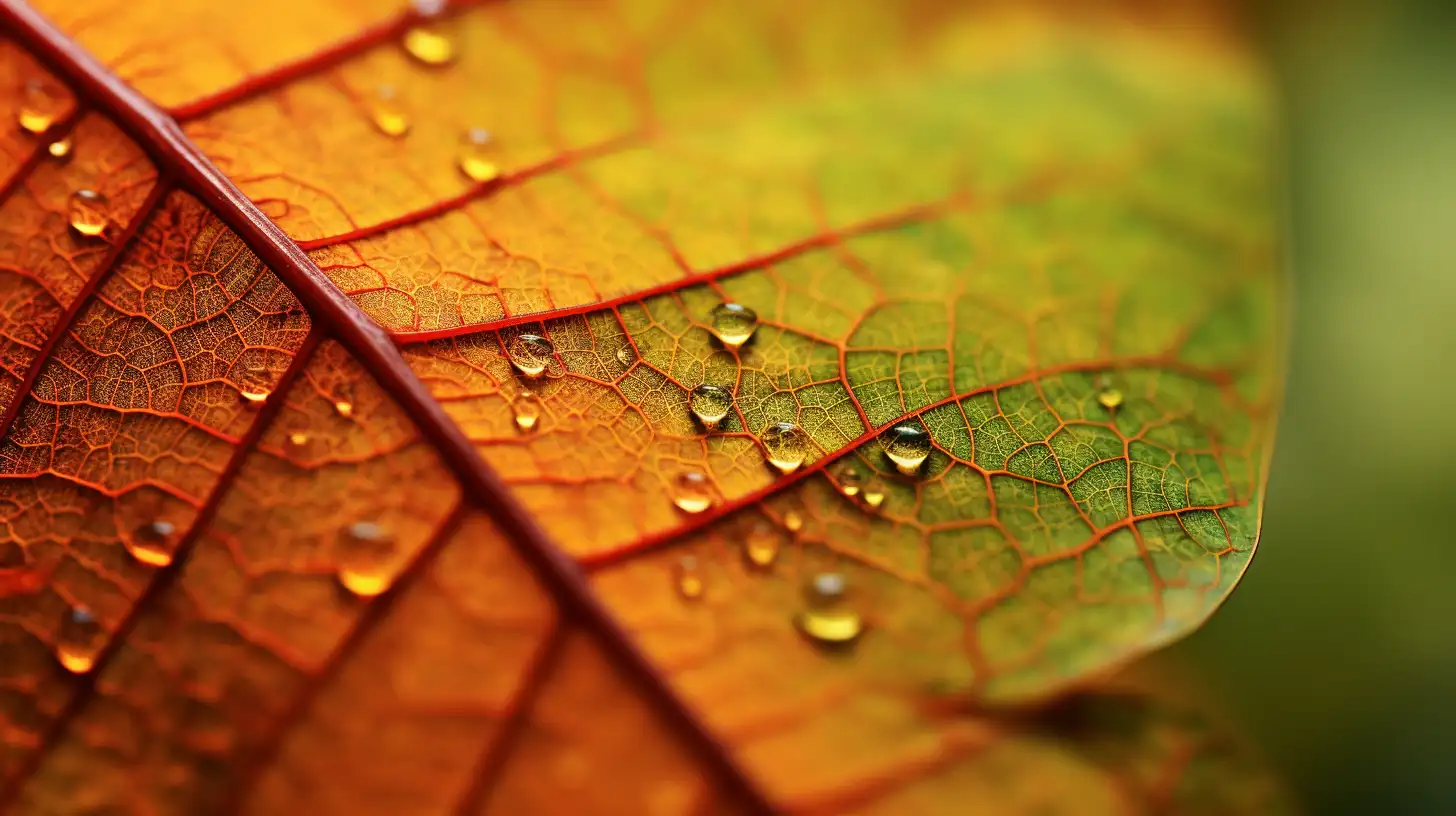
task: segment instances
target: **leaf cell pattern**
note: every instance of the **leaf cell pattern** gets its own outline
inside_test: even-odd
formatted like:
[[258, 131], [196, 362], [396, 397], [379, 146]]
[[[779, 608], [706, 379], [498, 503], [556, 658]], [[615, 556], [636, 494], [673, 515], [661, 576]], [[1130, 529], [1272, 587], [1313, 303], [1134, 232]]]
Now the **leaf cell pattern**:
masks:
[[[1267, 86], [1216, 3], [1148, 9], [854, 2], [785, 13], [776, 3], [458, 3], [437, 17], [384, 2], [300, 10], [283, 26], [260, 8], [38, 3], [60, 26], [5, 0], [0, 95], [16, 108], [37, 81], [53, 89], [49, 127], [0, 140], [0, 805], [33, 811], [530, 813], [961, 812], [968, 801], [990, 810], [1282, 812], [1288, 805], [1242, 747], [1163, 690], [1100, 688], [1045, 703], [1196, 627], [1232, 589], [1253, 554], [1278, 391], [1279, 298]], [[864, 635], [839, 650], [813, 643], [794, 627], [814, 575], [843, 575]], [[381, 595], [345, 592], [358, 524], [388, 539]], [[808, 440], [804, 463], [786, 476], [765, 464], [763, 433], [773, 422], [794, 422]], [[914, 475], [898, 472], [878, 438], [905, 422], [928, 432], [932, 452]], [[76, 609], [95, 619], [91, 664], [73, 673], [54, 658]], [[727, 301], [753, 308], [757, 330], [741, 348], [714, 338], [712, 309]], [[704, 383], [732, 391], [733, 409], [711, 430], [692, 415], [688, 394]], [[542, 377], [524, 376], [507, 351], [522, 333], [547, 338], [552, 350]], [[91, 238], [71, 226], [76, 190], [99, 192], [106, 230]], [[480, 126], [492, 175], [460, 172], [461, 134]], [[684, 473], [701, 474], [709, 507], [692, 513], [673, 501]], [[450, 57], [426, 65], [403, 44], [418, 30], [443, 39]]]

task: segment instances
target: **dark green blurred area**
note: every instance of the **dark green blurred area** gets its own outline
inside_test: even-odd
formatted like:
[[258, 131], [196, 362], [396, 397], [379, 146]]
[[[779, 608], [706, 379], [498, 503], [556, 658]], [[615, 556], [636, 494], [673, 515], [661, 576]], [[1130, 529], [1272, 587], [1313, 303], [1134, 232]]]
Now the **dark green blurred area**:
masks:
[[1283, 86], [1287, 117], [1296, 308], [1288, 392], [1271, 479], [1260, 551], [1239, 589], [1205, 629], [1172, 651], [1208, 679], [1292, 783], [1310, 813], [1456, 814], [1456, 487], [1456, 166], [1456, 2], [1370, 1], [1266, 4], [1253, 7]]

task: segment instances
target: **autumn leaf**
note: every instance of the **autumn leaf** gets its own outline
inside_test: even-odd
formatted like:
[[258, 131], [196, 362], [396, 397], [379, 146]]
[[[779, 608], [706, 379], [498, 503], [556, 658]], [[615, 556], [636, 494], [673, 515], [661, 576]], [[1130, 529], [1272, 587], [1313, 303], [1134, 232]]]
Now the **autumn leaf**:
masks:
[[993, 3], [551, 2], [276, 4], [0, 0], [0, 93], [19, 124], [0, 131], [0, 805], [23, 812], [632, 813], [1284, 812], [1289, 806], [1249, 749], [1168, 683], [1127, 687], [1114, 671], [1199, 626], [1231, 591], [1254, 553], [1279, 390], [1282, 311], [1270, 88], [1231, 14], [1214, 2]]

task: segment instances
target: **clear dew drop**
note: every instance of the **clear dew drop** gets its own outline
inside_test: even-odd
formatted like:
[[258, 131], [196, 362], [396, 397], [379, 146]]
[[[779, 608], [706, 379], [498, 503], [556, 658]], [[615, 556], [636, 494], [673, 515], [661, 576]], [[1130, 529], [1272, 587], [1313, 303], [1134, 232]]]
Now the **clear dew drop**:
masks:
[[519, 431], [526, 432], [532, 431], [538, 423], [541, 413], [541, 407], [540, 400], [534, 394], [524, 393], [517, 397], [513, 403], [514, 421]]
[[867, 486], [863, 489], [862, 497], [865, 504], [871, 508], [878, 508], [883, 504], [886, 495], [882, 486], [875, 484]]
[[838, 473], [838, 489], [844, 496], [852, 498], [860, 494], [862, 488], [863, 478], [855, 468], [846, 468]]
[[683, 556], [674, 567], [674, 577], [678, 592], [684, 599], [695, 600], [702, 596], [704, 589], [704, 581], [696, 556]]
[[457, 158], [457, 166], [468, 179], [480, 183], [492, 181], [499, 176], [500, 171], [491, 154], [492, 137], [488, 130], [480, 128], [470, 128], [462, 137]]
[[358, 597], [374, 597], [387, 590], [393, 582], [397, 571], [397, 548], [395, 538], [380, 525], [372, 522], [360, 521], [352, 524], [341, 531], [338, 578], [343, 587]]
[[398, 93], [392, 85], [381, 85], [376, 90], [371, 105], [371, 118], [377, 130], [386, 135], [397, 138], [402, 137], [410, 131], [410, 122], [398, 98]]
[[754, 310], [737, 303], [723, 303], [713, 309], [711, 316], [713, 333], [721, 342], [730, 347], [735, 348], [742, 346], [753, 334], [758, 324], [758, 316]]
[[1124, 401], [1124, 396], [1122, 392], [1113, 388], [1108, 387], [1100, 390], [1097, 396], [1098, 403], [1104, 408], [1110, 411], [1115, 410], [1123, 405]]
[[744, 556], [751, 567], [759, 569], [766, 569], [771, 566], [777, 557], [780, 544], [778, 531], [767, 524], [757, 524], [750, 529], [743, 543]]
[[73, 148], [73, 141], [72, 137], [68, 135], [51, 142], [47, 147], [47, 152], [53, 158], [58, 159], [65, 159], [69, 157]]
[[340, 417], [347, 418], [353, 417], [354, 407], [351, 402], [344, 400], [340, 400], [335, 402], [333, 406], [335, 411]]
[[507, 352], [514, 366], [524, 375], [531, 378], [540, 377], [551, 362], [554, 354], [554, 348], [549, 340], [534, 334], [522, 334], [511, 338], [507, 345]]
[[437, 26], [430, 24], [414, 25], [406, 31], [403, 40], [403, 48], [413, 59], [424, 65], [434, 67], [443, 66], [453, 62], [456, 56], [456, 50], [453, 38]]
[[79, 235], [90, 238], [101, 237], [109, 225], [109, 216], [107, 212], [108, 200], [104, 195], [89, 189], [81, 189], [73, 193], [69, 200], [68, 215], [70, 227]]
[[264, 404], [270, 395], [270, 391], [263, 389], [257, 390], [241, 390], [238, 395], [248, 407], [256, 408]]
[[804, 523], [802, 516], [797, 511], [788, 511], [783, 518], [783, 524], [786, 529], [792, 533], [796, 533], [803, 529]]
[[675, 477], [673, 487], [673, 502], [681, 510], [690, 514], [701, 513], [712, 505], [713, 499], [710, 482], [706, 475], [696, 470], [682, 471]]
[[806, 458], [808, 445], [806, 435], [796, 424], [784, 422], [772, 423], [761, 435], [760, 439], [764, 446], [769, 463], [782, 473], [787, 474], [792, 472], [802, 465]]
[[52, 126], [59, 117], [65, 106], [65, 99], [58, 89], [49, 83], [38, 79], [26, 82], [22, 90], [22, 98], [17, 114], [17, 120], [20, 127], [27, 132], [34, 134], [42, 133]]
[[56, 635], [55, 654], [58, 661], [66, 670], [79, 675], [91, 671], [100, 652], [106, 643], [107, 635], [100, 623], [87, 607], [76, 605], [63, 613]]
[[636, 356], [631, 348], [627, 346], [624, 346], [616, 352], [616, 358], [624, 367], [631, 367], [636, 360]]
[[137, 528], [130, 539], [126, 544], [129, 554], [140, 563], [153, 567], [166, 567], [172, 562], [174, 555], [176, 527], [166, 520], [155, 520]]
[[931, 450], [931, 440], [929, 434], [916, 423], [904, 423], [891, 428], [880, 437], [881, 447], [902, 474], [915, 475], [928, 457]]
[[827, 572], [815, 575], [805, 589], [805, 607], [795, 618], [795, 623], [804, 634], [816, 643], [827, 647], [847, 644], [857, 639], [863, 631], [863, 621], [859, 613], [850, 606], [845, 578], [839, 573]]
[[727, 389], [719, 386], [703, 384], [693, 389], [690, 396], [690, 407], [695, 416], [710, 430], [716, 428], [733, 407], [733, 396]]

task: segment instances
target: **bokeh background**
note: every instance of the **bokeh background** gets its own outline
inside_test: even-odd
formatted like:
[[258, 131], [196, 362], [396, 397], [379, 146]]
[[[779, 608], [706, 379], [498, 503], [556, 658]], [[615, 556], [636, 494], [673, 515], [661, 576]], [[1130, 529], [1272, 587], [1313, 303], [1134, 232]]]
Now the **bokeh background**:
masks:
[[1286, 404], [1273, 466], [1260, 551], [1239, 589], [1206, 628], [1171, 653], [1202, 674], [1267, 751], [1313, 814], [1456, 814], [1456, 2], [1405, 0], [1249, 0], [1285, 97], [1297, 303]]

